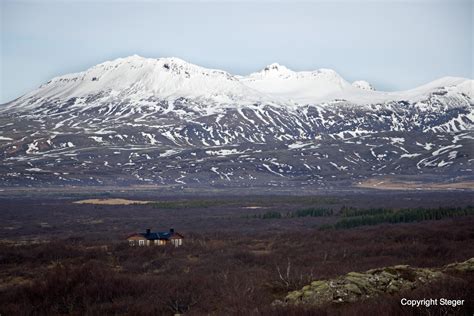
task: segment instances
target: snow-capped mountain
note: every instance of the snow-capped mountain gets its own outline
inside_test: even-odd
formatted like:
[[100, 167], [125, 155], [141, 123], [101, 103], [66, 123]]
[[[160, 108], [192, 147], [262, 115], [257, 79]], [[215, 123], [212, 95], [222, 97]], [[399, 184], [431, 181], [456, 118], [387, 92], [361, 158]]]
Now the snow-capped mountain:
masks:
[[317, 104], [338, 100], [343, 100], [356, 104], [364, 105], [398, 100], [415, 101], [425, 98], [438, 89], [450, 88], [446, 92], [451, 94], [462, 93], [472, 98], [473, 80], [451, 77], [446, 77], [409, 91], [393, 92], [376, 91], [371, 84], [363, 80], [349, 83], [333, 70], [329, 69], [296, 72], [276, 63], [270, 64], [260, 71], [246, 76], [236, 76], [221, 70], [203, 68], [177, 58], [145, 58], [135, 55], [102, 63], [82, 72], [56, 77], [33, 91], [10, 103], [7, 108], [17, 108], [26, 102], [34, 108], [34, 105], [48, 100], [78, 98], [86, 98], [93, 95], [111, 99], [128, 99], [132, 102], [155, 98], [172, 101], [183, 98], [206, 102], [206, 108], [215, 105], [247, 105], [257, 103], [288, 105], [300, 105]]
[[473, 149], [473, 79], [446, 77], [411, 90], [399, 92], [375, 91], [371, 84], [361, 80], [349, 83], [333, 70], [325, 69], [297, 72], [275, 63], [247, 76], [236, 76], [220, 70], [208, 69], [174, 58], [152, 59], [133, 56], [103, 63], [82, 72], [54, 78], [34, 91], [0, 107], [0, 181], [5, 186], [28, 185], [152, 184], [190, 186], [311, 186], [352, 185], [370, 178], [385, 176], [415, 176], [420, 179], [472, 179]]
[[329, 69], [322, 69], [314, 71], [308, 71], [296, 72], [276, 63], [267, 66], [259, 72], [253, 73], [248, 76], [239, 78], [245, 85], [254, 89], [283, 100], [288, 100], [300, 104], [305, 104], [314, 103], [323, 100], [326, 96], [344, 91], [351, 90], [351, 85], [338, 74], [334, 71]]
[[244, 85], [234, 76], [224, 71], [204, 68], [184, 61], [178, 58], [163, 58], [157, 59], [145, 58], [135, 55], [127, 58], [122, 58], [102, 63], [83, 72], [70, 74], [54, 78], [36, 90], [22, 97], [19, 101], [27, 100], [31, 97], [45, 99], [58, 98], [62, 99], [69, 98], [79, 98], [99, 94], [114, 98], [131, 98], [135, 100], [139, 100], [151, 97], [156, 97], [173, 100], [181, 97], [199, 99], [221, 103], [228, 103], [237, 102], [244, 96], [248, 102], [259, 101], [263, 96], [259, 93]]

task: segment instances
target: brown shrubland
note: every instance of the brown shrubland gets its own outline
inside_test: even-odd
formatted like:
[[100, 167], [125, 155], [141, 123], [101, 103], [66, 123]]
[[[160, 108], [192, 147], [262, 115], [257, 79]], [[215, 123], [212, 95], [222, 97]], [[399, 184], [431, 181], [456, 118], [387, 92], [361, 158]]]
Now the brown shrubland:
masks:
[[[392, 225], [388, 224], [344, 230], [266, 231], [242, 234], [235, 232], [188, 232], [183, 247], [129, 247], [123, 240], [85, 240], [81, 238], [57, 238], [53, 241], [35, 244], [0, 244], [1, 283], [0, 288], [0, 315], [106, 315], [110, 314], [129, 315], [172, 315], [179, 312], [188, 315], [377, 315], [388, 314], [427, 315], [462, 314], [474, 309], [472, 299], [474, 279], [472, 275], [453, 275], [449, 278], [409, 292], [383, 296], [347, 305], [331, 305], [315, 308], [298, 306], [275, 307], [270, 303], [284, 297], [288, 291], [299, 289], [313, 280], [329, 278], [352, 271], [363, 271], [373, 268], [399, 264], [407, 264], [419, 267], [439, 267], [452, 262], [463, 261], [474, 256], [474, 216], [436, 221]], [[454, 309], [438, 307], [416, 309], [400, 306], [400, 297], [419, 298], [427, 297], [472, 298], [464, 306]]]

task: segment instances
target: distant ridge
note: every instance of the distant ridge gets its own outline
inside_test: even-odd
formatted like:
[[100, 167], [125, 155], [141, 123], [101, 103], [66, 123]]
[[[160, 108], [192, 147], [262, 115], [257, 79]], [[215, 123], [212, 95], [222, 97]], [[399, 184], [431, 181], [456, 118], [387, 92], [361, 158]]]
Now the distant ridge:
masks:
[[[247, 76], [236, 76], [224, 71], [197, 66], [177, 58], [145, 58], [135, 55], [102, 63], [82, 72], [56, 77], [30, 93], [0, 107], [0, 187], [33, 186], [104, 185], [161, 185], [169, 187], [213, 187], [318, 188], [351, 187], [359, 189], [368, 183], [383, 189], [386, 179], [400, 179], [402, 183], [472, 183], [474, 136], [473, 80], [453, 77], [442, 78], [411, 90], [396, 92], [375, 91], [370, 83], [361, 80], [350, 83], [333, 70], [294, 71], [275, 62]], [[451, 184], [449, 188], [463, 188]]]
[[221, 70], [204, 68], [175, 57], [154, 59], [133, 55], [99, 64], [79, 73], [68, 74], [54, 78], [37, 89], [20, 98], [20, 102], [30, 97], [41, 98], [57, 98], [82, 97], [92, 94], [108, 92], [121, 97], [137, 98], [156, 97], [173, 100], [181, 97], [204, 99], [216, 104], [251, 104], [256, 102], [298, 105], [313, 104], [341, 99], [357, 104], [384, 102], [396, 100], [417, 100], [424, 97], [433, 89], [449, 86], [456, 87], [461, 92], [472, 96], [473, 80], [453, 77], [445, 77], [413, 90], [397, 92], [388, 92], [376, 91], [370, 83], [360, 80], [350, 83], [333, 70], [327, 69], [295, 72], [280, 64], [273, 63], [256, 72], [246, 76], [237, 76]]

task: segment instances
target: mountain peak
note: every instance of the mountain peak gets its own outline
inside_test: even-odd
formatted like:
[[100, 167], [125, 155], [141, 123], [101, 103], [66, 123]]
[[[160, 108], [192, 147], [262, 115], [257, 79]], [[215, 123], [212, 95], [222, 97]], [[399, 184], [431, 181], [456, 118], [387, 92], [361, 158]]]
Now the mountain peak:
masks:
[[176, 57], [148, 58], [136, 55], [126, 57], [104, 62], [82, 72], [70, 74], [54, 78], [32, 93], [45, 98], [61, 98], [84, 97], [91, 95], [109, 94], [138, 101], [144, 98], [155, 97], [171, 100], [182, 97], [206, 99], [219, 104], [237, 103], [244, 98], [244, 103], [259, 102], [262, 94], [245, 86], [234, 76], [222, 70], [205, 68], [188, 62]]
[[294, 73], [294, 72], [285, 66], [275, 62], [264, 67], [259, 73], [260, 74], [264, 76], [275, 76], [288, 75]]
[[352, 86], [363, 90], [375, 91], [374, 87], [368, 82], [364, 80], [357, 80], [352, 83]]
[[285, 71], [283, 72], [291, 71], [285, 66], [280, 64], [275, 62], [275, 63], [270, 64], [265, 67], [264, 67], [263, 71], [267, 72], [271, 71], [272, 72], [276, 71], [279, 72]]
[[167, 64], [168, 65], [174, 65], [183, 67], [184, 66], [188, 67], [203, 68], [199, 66], [186, 61], [177, 57], [173, 57], [151, 58], [145, 57], [135, 54], [129, 56], [115, 59], [110, 61], [106, 61], [97, 65], [91, 68], [100, 68], [107, 67], [111, 65], [118, 66], [127, 64], [132, 65], [148, 65], [152, 66], [158, 64], [163, 65]]

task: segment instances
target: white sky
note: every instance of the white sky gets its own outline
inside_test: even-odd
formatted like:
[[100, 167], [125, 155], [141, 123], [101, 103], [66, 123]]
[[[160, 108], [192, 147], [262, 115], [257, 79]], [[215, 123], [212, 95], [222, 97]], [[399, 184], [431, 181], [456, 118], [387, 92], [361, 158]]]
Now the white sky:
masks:
[[277, 62], [295, 70], [311, 70], [319, 68], [333, 68], [349, 81], [361, 79], [369, 81], [379, 90], [398, 90], [411, 88], [443, 76], [473, 77], [473, 0], [375, 1], [240, 1], [46, 1], [17, 1], [1, 0], [1, 60], [0, 103], [7, 102], [37, 87], [54, 76], [83, 70], [102, 61], [134, 54], [150, 57], [164, 57], [175, 56], [202, 66], [222, 69], [235, 74], [245, 74], [256, 71], [273, 62]]

